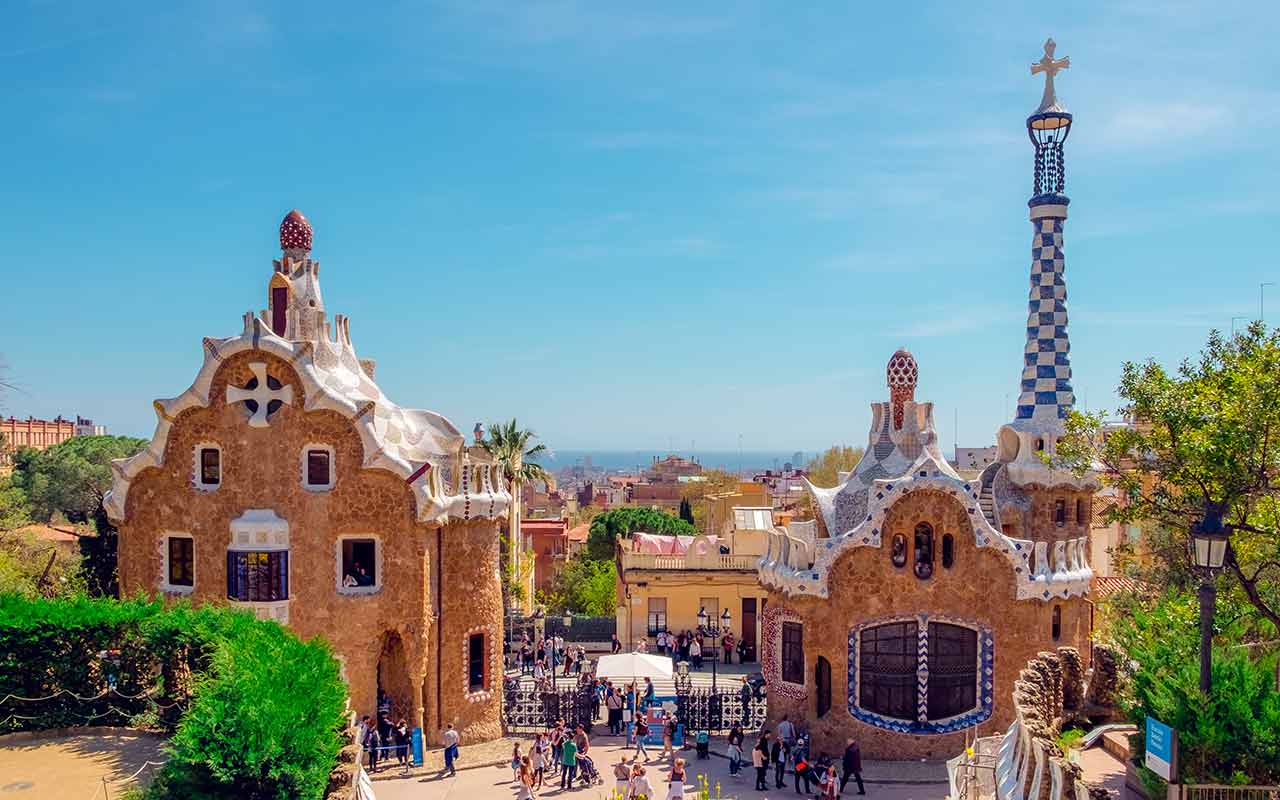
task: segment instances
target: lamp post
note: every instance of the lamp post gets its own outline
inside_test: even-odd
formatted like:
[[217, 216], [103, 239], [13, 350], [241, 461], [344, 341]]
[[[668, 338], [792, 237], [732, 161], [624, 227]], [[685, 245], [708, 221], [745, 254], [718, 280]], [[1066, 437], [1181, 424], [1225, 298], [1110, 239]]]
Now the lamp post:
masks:
[[710, 619], [704, 607], [700, 609], [697, 616], [699, 632], [712, 640], [712, 653], [713, 677], [712, 692], [714, 696], [717, 685], [717, 664], [719, 649], [717, 639], [729, 630], [731, 615], [727, 607], [719, 617], [719, 625]]
[[1200, 691], [1206, 696], [1211, 692], [1212, 632], [1216, 602], [1216, 588], [1214, 577], [1223, 565], [1228, 544], [1229, 526], [1223, 523], [1221, 505], [1206, 501], [1203, 519], [1190, 528], [1192, 562], [1201, 573], [1202, 581], [1198, 591], [1200, 610]]

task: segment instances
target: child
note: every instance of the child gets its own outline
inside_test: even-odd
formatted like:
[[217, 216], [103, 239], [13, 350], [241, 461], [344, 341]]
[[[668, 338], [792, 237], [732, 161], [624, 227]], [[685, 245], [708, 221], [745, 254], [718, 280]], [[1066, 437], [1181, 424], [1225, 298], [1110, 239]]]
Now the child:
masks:
[[519, 742], [513, 744], [513, 751], [510, 764], [513, 771], [513, 782], [518, 782], [520, 779], [520, 772], [522, 761]]
[[547, 747], [545, 734], [539, 733], [536, 737], [531, 749], [531, 766], [533, 779], [537, 789], [541, 789], [543, 781], [546, 764], [546, 755]]
[[820, 780], [819, 797], [823, 800], [833, 800], [837, 797], [838, 785], [835, 766], [836, 765], [832, 764], [827, 767]]
[[696, 736], [696, 746], [697, 758], [700, 760], [709, 759], [709, 730], [699, 730]]

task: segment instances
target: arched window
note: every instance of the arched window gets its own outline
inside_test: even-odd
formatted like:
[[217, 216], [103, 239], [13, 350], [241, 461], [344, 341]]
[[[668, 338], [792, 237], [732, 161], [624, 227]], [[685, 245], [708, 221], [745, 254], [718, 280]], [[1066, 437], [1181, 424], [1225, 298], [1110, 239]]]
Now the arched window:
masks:
[[947, 569], [951, 569], [954, 564], [954, 537], [950, 534], [944, 534], [942, 538], [942, 566]]
[[821, 718], [827, 714], [831, 707], [831, 695], [832, 691], [831, 682], [831, 667], [829, 661], [824, 657], [818, 657], [815, 666], [815, 684], [816, 690], [815, 697], [817, 717]]
[[1057, 526], [1061, 526], [1065, 525], [1066, 509], [1065, 499], [1055, 499], [1054, 514], [1054, 521]]
[[281, 273], [274, 273], [269, 285], [269, 305], [271, 313], [271, 328], [276, 335], [282, 337], [286, 334], [287, 322], [287, 310], [289, 302], [290, 286], [288, 279]]
[[890, 718], [912, 720], [916, 719], [917, 693], [917, 659], [918, 625], [915, 620], [887, 624], [863, 630], [860, 634], [859, 677], [859, 692], [858, 705], [865, 710]]
[[952, 624], [930, 622], [928, 626], [928, 686], [927, 697], [928, 719], [933, 720], [949, 718], [972, 710], [977, 704], [977, 630]]
[[1035, 440], [1035, 450], [1038, 452], [1044, 452], [1044, 441], [1041, 437]]
[[926, 523], [919, 523], [916, 527], [914, 533], [914, 574], [921, 580], [931, 578], [933, 570], [933, 554], [934, 536], [932, 527]]
[[894, 566], [900, 568], [906, 565], [906, 542], [905, 537], [899, 534], [893, 536], [892, 545], [891, 559]]
[[1061, 606], [1055, 604], [1052, 610], [1051, 633], [1053, 641], [1059, 641], [1061, 634]]

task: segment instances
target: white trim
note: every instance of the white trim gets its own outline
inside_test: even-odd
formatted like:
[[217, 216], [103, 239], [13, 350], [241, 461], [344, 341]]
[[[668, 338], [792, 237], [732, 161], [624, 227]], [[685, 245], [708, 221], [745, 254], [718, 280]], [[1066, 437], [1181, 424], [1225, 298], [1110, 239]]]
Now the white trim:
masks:
[[250, 509], [243, 512], [240, 517], [233, 519], [230, 524], [231, 539], [227, 549], [234, 551], [246, 551], [257, 552], [289, 549], [289, 526], [287, 521], [281, 518], [271, 509]]
[[[335, 449], [330, 445], [313, 442], [304, 445], [300, 453], [301, 485], [305, 490], [315, 492], [327, 492], [334, 488], [336, 481], [336, 456]], [[324, 484], [311, 484], [308, 480], [308, 456], [310, 451], [327, 451], [329, 458], [329, 481]]]
[[[193, 449], [192, 462], [193, 466], [192, 477], [192, 485], [197, 491], [206, 492], [216, 491], [222, 484], [224, 473], [222, 457], [223, 453], [221, 446], [217, 443], [212, 441], [203, 441], [196, 444]], [[202, 456], [201, 451], [206, 449], [215, 449], [218, 453], [218, 465], [219, 482], [215, 484], [204, 483], [202, 479]]]
[[[384, 547], [381, 536], [375, 534], [354, 533], [350, 534], [340, 534], [335, 541], [335, 573], [336, 589], [338, 594], [348, 596], [365, 596], [379, 593], [383, 586], [383, 551]], [[374, 545], [374, 573], [375, 581], [372, 586], [363, 586], [347, 587], [343, 585], [344, 574], [343, 569], [343, 541], [372, 541]]]
[[[161, 571], [159, 585], [160, 590], [166, 594], [185, 595], [191, 594], [194, 590], [195, 584], [195, 544], [193, 535], [187, 532], [177, 531], [167, 531], [160, 536], [161, 546]], [[189, 586], [169, 584], [170, 570], [169, 556], [170, 550], [169, 541], [174, 538], [186, 538], [192, 540], [192, 584]]]

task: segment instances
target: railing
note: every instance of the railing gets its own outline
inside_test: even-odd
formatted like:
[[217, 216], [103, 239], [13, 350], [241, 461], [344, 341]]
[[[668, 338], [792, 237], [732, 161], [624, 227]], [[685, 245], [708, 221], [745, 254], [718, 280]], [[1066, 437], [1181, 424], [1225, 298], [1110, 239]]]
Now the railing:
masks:
[[1280, 800], [1280, 786], [1242, 786], [1185, 784], [1180, 787], [1180, 793], [1182, 800]]
[[701, 569], [755, 571], [760, 558], [760, 555], [724, 555], [720, 554], [702, 555], [670, 555], [646, 553], [634, 553], [622, 552], [621, 557], [623, 569], [674, 570]]

